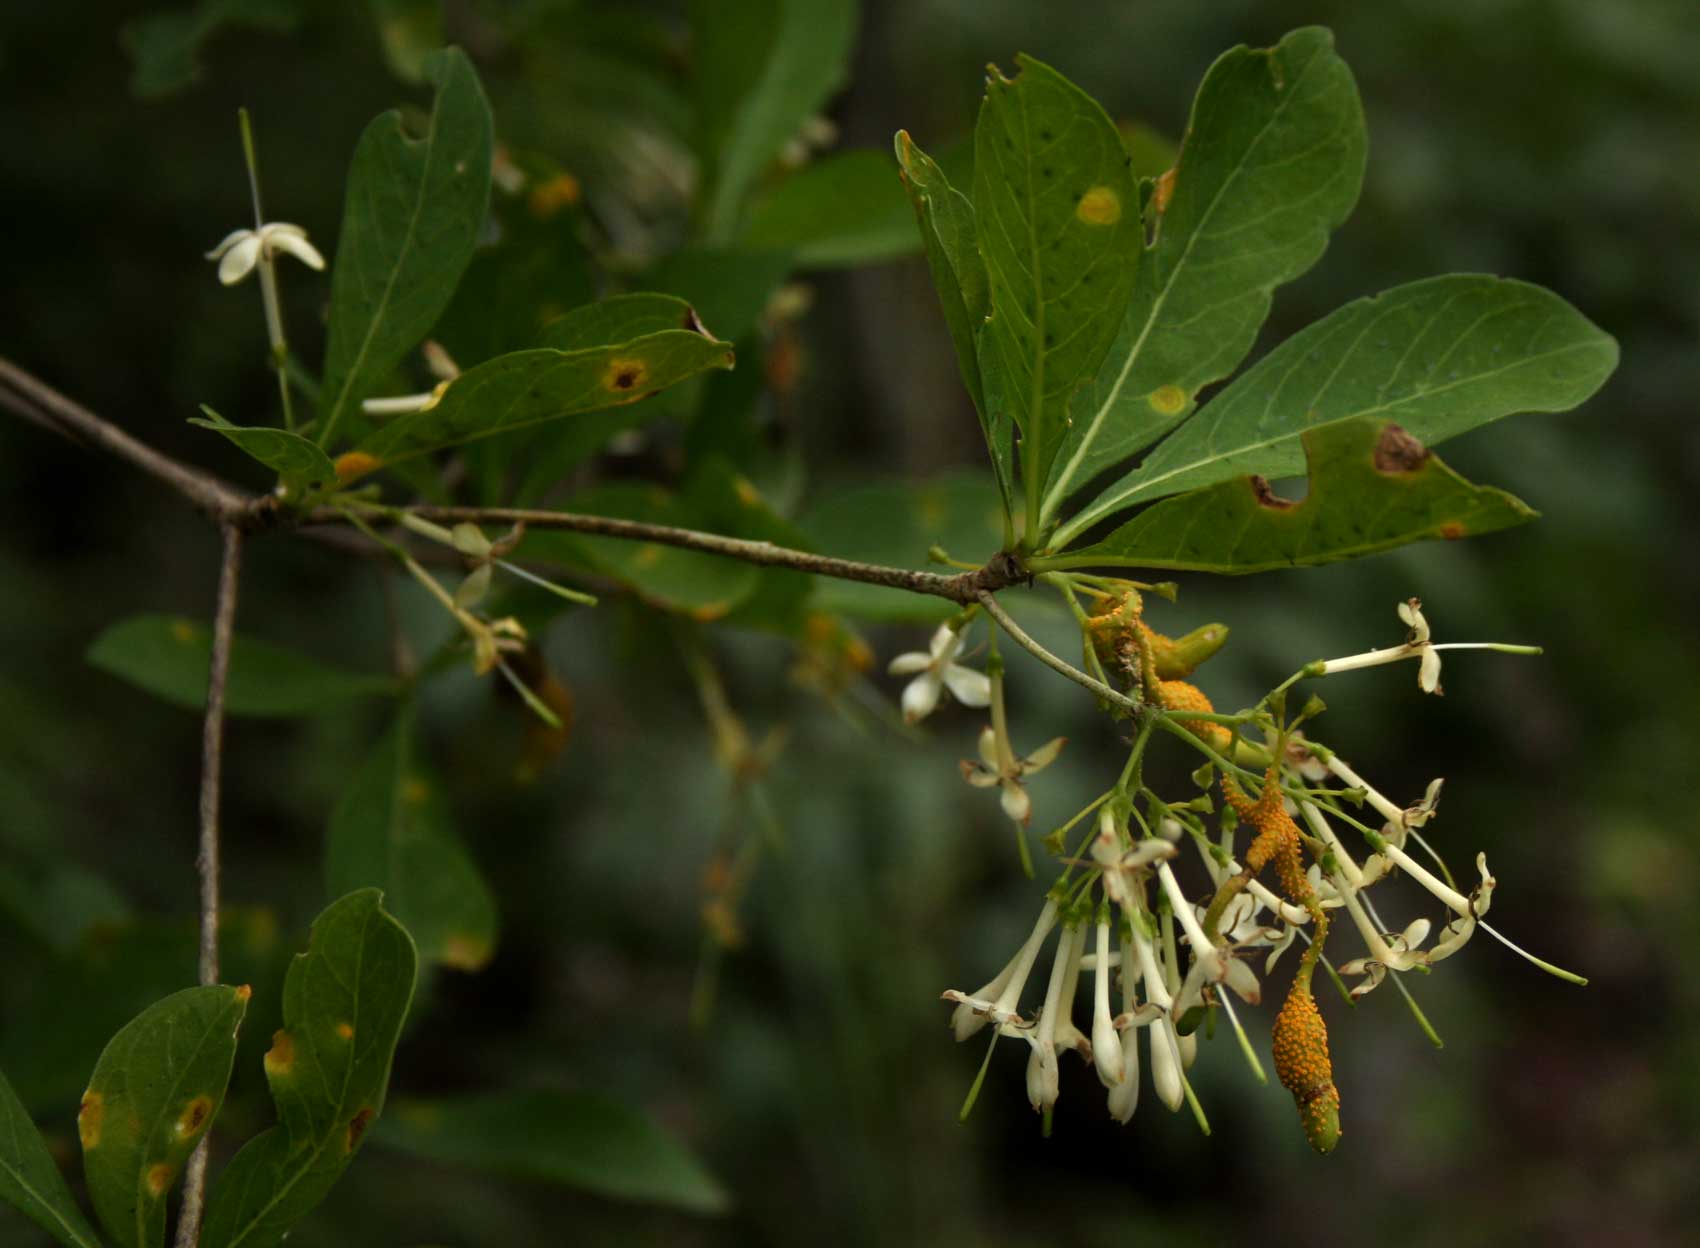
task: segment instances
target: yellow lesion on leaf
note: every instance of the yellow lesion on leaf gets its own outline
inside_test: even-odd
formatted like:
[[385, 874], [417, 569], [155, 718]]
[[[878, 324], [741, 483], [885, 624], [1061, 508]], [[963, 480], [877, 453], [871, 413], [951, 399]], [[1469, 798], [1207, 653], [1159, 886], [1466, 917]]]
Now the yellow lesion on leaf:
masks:
[[346, 485], [378, 469], [381, 465], [381, 461], [369, 453], [355, 450], [344, 453], [335, 460], [333, 465], [338, 482]]
[[641, 359], [616, 357], [609, 361], [603, 380], [604, 388], [615, 393], [636, 395], [641, 393], [649, 372], [647, 362]]
[[1172, 167], [1156, 178], [1152, 198], [1152, 206], [1156, 214], [1164, 213], [1172, 197], [1178, 168]]
[[345, 1150], [351, 1153], [357, 1148], [370, 1122], [375, 1116], [376, 1111], [370, 1107], [366, 1107], [358, 1111], [349, 1122], [345, 1143]]
[[1148, 395], [1148, 404], [1161, 415], [1170, 416], [1178, 414], [1185, 408], [1188, 396], [1179, 385], [1169, 384], [1158, 388]]
[[334, 1029], [336, 1035], [343, 1041], [349, 1041], [353, 1039], [354, 1033], [354, 1027], [349, 1021], [345, 1020], [337, 1023]]
[[401, 795], [404, 802], [409, 805], [417, 806], [423, 804], [430, 795], [430, 789], [428, 783], [417, 777], [410, 777], [403, 783]]
[[211, 1114], [213, 1106], [212, 1097], [202, 1094], [191, 1099], [178, 1117], [174, 1125], [175, 1134], [180, 1138], [191, 1137], [202, 1130]]
[[285, 1030], [279, 1029], [274, 1035], [272, 1046], [264, 1056], [263, 1064], [268, 1076], [279, 1076], [288, 1074], [292, 1069], [295, 1055], [293, 1037]]
[[453, 933], [446, 938], [440, 958], [443, 964], [455, 969], [470, 971], [477, 970], [488, 961], [491, 951], [489, 941], [466, 933]]
[[569, 173], [562, 172], [534, 186], [528, 197], [528, 206], [532, 215], [539, 220], [546, 220], [556, 215], [561, 209], [576, 205], [582, 197], [582, 188], [577, 178]]
[[1082, 195], [1077, 204], [1076, 215], [1085, 224], [1096, 226], [1108, 226], [1117, 223], [1123, 214], [1120, 196], [1111, 187], [1099, 186], [1090, 189]]
[[99, 1144], [105, 1112], [104, 1096], [90, 1088], [83, 1096], [78, 1115], [78, 1126], [81, 1143], [85, 1151], [92, 1149]]
[[174, 640], [185, 645], [190, 644], [197, 640], [199, 633], [197, 628], [187, 620], [179, 619], [173, 622], [171, 626], [171, 634]]
[[176, 1169], [170, 1163], [160, 1162], [154, 1164], [147, 1169], [144, 1178], [145, 1185], [150, 1195], [156, 1198], [162, 1197], [170, 1186], [176, 1174]]

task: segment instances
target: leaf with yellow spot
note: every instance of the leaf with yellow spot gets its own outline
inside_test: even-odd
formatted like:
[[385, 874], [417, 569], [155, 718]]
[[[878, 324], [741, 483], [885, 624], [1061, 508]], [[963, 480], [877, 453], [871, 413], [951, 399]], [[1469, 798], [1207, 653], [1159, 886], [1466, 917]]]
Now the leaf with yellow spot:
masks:
[[1296, 503], [1277, 494], [1263, 477], [1242, 477], [1161, 501], [1132, 518], [1099, 543], [1044, 561], [1047, 568], [1105, 565], [1240, 574], [1325, 563], [1367, 555], [1419, 540], [1481, 534], [1523, 523], [1537, 514], [1508, 492], [1467, 482], [1398, 426], [1389, 422], [1359, 419], [1313, 429], [1303, 436], [1309, 469], [1308, 493]]
[[1107, 356], [1070, 402], [1071, 429], [1047, 486], [1043, 515], [1048, 523], [1069, 494], [1093, 482], [1100, 473], [1152, 444], [1185, 418], [1199, 389], [1231, 373], [1244, 358], [1268, 312], [1274, 287], [1309, 269], [1325, 250], [1330, 230], [1346, 219], [1359, 194], [1367, 147], [1362, 111], [1350, 71], [1335, 53], [1327, 30], [1309, 27], [1289, 34], [1273, 49], [1233, 48], [1218, 59], [1200, 84], [1177, 164], [1156, 180], [1149, 208], [1154, 239], [1145, 252]]
[[362, 889], [333, 902], [314, 922], [308, 950], [294, 958], [284, 984], [283, 1026], [265, 1070], [281, 1122], [250, 1141], [226, 1167], [212, 1190], [200, 1239], [201, 1248], [274, 1248], [302, 1216], [319, 1203], [347, 1167], [368, 1125], [382, 1110], [395, 1048], [412, 999], [418, 956], [407, 930], [385, 911], [377, 889]]
[[67, 1248], [100, 1248], [100, 1242], [85, 1218], [44, 1141], [6, 1076], [0, 1073], [0, 1198], [31, 1219]]
[[163, 1242], [166, 1216], [165, 1198], [191, 1152], [210, 1126], [223, 1100], [237, 1048], [237, 1031], [251, 995], [246, 987], [211, 986], [183, 990], [150, 1006], [113, 1036], [96, 1065], [83, 1099], [79, 1122], [87, 1187], [100, 1221], [120, 1248], [150, 1248]]
[[338, 896], [366, 886], [383, 890], [388, 908], [413, 936], [422, 960], [450, 964], [464, 970], [477, 970], [494, 950], [497, 922], [495, 900], [478, 867], [458, 837], [442, 789], [420, 759], [412, 705], [407, 703], [354, 777], [332, 813], [327, 836], [325, 868], [329, 895]]

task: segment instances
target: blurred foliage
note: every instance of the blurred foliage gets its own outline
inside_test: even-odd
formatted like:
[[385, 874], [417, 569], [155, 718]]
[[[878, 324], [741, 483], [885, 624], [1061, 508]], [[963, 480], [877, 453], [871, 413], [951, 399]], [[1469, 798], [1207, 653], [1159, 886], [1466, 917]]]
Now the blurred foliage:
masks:
[[[691, 1143], [734, 1202], [715, 1222], [381, 1151], [383, 1137], [296, 1234], [317, 1244], [550, 1243], [569, 1219], [580, 1242], [1222, 1242], [1256, 1228], [1303, 1228], [1310, 1242], [1495, 1243], [1678, 1242], [1700, 1210], [1700, 987], [1680, 961], [1700, 938], [1700, 855], [1685, 787], [1700, 749], [1695, 516], [1679, 504], [1699, 486], [1700, 39], [1681, 0], [1453, 0], [1142, 6], [1012, 0], [864, 3], [846, 92], [811, 81], [845, 152], [886, 147], [900, 125], [939, 149], [971, 129], [985, 63], [1025, 51], [1063, 69], [1127, 125], [1178, 136], [1193, 85], [1221, 49], [1322, 21], [1357, 76], [1372, 139], [1363, 202], [1317, 266], [1282, 292], [1253, 356], [1363, 292], [1453, 269], [1510, 274], [1554, 289], [1620, 340], [1625, 365], [1586, 410], [1495, 425], [1448, 451], [1453, 468], [1509, 488], [1546, 514], [1539, 523], [1477, 542], [1420, 545], [1362, 563], [1235, 582], [1188, 577], [1164, 631], [1219, 618], [1235, 630], [1205, 684], [1220, 705], [1248, 700], [1301, 661], [1394, 640], [1393, 602], [1419, 592], [1439, 633], [1540, 642], [1543, 660], [1449, 655], [1444, 703], [1420, 702], [1405, 668], [1330, 679], [1327, 734], [1394, 795], [1450, 777], [1438, 838], [1455, 862], [1487, 850], [1501, 929], [1593, 979], [1584, 991], [1549, 981], [1485, 940], [1414, 988], [1449, 1047], [1435, 1053], [1387, 992], [1333, 1015], [1347, 1146], [1319, 1162], [1292, 1129], [1285, 1093], [1254, 1088], [1222, 1044], [1193, 1073], [1215, 1134], [1147, 1103], [1127, 1129], [1106, 1122], [1087, 1071], [1067, 1065], [1055, 1136], [1041, 1145], [1013, 1057], [1000, 1053], [970, 1125], [954, 1122], [977, 1055], [951, 1044], [936, 993], [994, 970], [1036, 907], [996, 810], [956, 775], [978, 725], [958, 711], [912, 741], [892, 729], [895, 685], [859, 669], [924, 639], [915, 625], [849, 636], [805, 613], [789, 626], [705, 633], [722, 692], [768, 767], [728, 774], [730, 726], [681, 655], [679, 625], [627, 596], [558, 618], [541, 649], [576, 708], [573, 737], [531, 784], [515, 785], [530, 728], [517, 699], [456, 674], [428, 687], [415, 732], [500, 907], [501, 946], [482, 972], [426, 971], [397, 1058], [395, 1091], [412, 1102], [503, 1090], [614, 1095]], [[739, 352], [739, 369], [664, 395], [649, 431], [594, 462], [598, 490], [668, 475], [712, 438], [773, 514], [824, 540], [834, 484], [973, 468], [984, 494], [944, 474], [933, 535], [969, 559], [998, 540], [981, 438], [921, 261], [842, 267], [893, 254], [884, 228], [824, 244], [807, 225], [873, 225], [880, 205], [837, 219], [788, 201], [809, 176], [837, 203], [836, 154], [787, 177], [786, 137], [733, 159], [713, 147], [716, 114], [692, 99], [686, 5], [467, 1], [443, 6], [443, 28], [476, 62], [523, 193], [494, 192], [505, 237], [545, 236], [558, 257], [547, 266], [480, 249], [441, 336], [462, 367], [526, 344], [548, 318], [620, 288], [679, 293]], [[233, 115], [253, 111], [271, 212], [334, 241], [349, 153], [370, 116], [420, 92], [390, 75], [412, 63], [393, 21], [419, 6], [302, 3], [186, 7], [170, 35], [191, 67], [133, 97], [134, 6], [11, 7], [0, 20], [0, 169], [11, 252], [4, 352], [139, 436], [257, 487], [263, 479], [236, 448], [186, 424], [204, 400], [237, 418], [276, 403], [255, 299], [221, 290], [200, 254], [249, 213]], [[194, 977], [194, 836], [200, 721], [83, 663], [93, 639], [133, 612], [208, 618], [216, 539], [148, 480], [25, 426], [0, 424], [4, 668], [0, 670], [0, 1066], [63, 1160], [93, 1057], [124, 1020]], [[372, 698], [300, 721], [233, 720], [226, 763], [227, 977], [255, 985], [214, 1158], [272, 1119], [261, 1071], [288, 952], [324, 901], [324, 832], [358, 765], [383, 737], [386, 708]], [[247, 555], [241, 629], [359, 674], [388, 668], [385, 573], [305, 543], [255, 541]], [[1015, 655], [1010, 694], [1022, 737], [1071, 736], [1069, 750], [1033, 785], [1038, 825], [1061, 822], [1120, 758], [1081, 696]], [[707, 902], [737, 900], [707, 1029], [688, 1027]], [[749, 181], [749, 217], [706, 237], [691, 205], [713, 179]], [[282, 289], [296, 341], [317, 358], [325, 288], [291, 280]], [[410, 651], [436, 654], [444, 630], [399, 587]], [[723, 509], [726, 494], [681, 480], [662, 506]], [[1022, 616], [1054, 650], [1077, 644], [1055, 615]], [[3, 1218], [0, 1243], [40, 1242], [26, 1222]], [[874, 509], [868, 553], [903, 519]], [[809, 6], [772, 3], [771, 37]]]

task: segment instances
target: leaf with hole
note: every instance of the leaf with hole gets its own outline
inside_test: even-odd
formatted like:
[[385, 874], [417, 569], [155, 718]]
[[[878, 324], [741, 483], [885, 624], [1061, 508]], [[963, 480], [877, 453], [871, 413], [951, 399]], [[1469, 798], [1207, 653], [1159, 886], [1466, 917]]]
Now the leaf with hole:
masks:
[[1273, 288], [1310, 269], [1326, 248], [1329, 232], [1347, 218], [1358, 197], [1368, 148], [1364, 118], [1353, 78], [1325, 29], [1307, 28], [1290, 33], [1271, 49], [1234, 48], [1215, 61], [1199, 88], [1177, 166], [1159, 184], [1146, 216], [1156, 239], [1145, 253], [1114, 343], [1092, 382], [1072, 397], [1070, 434], [1049, 481], [1044, 508], [1047, 523], [1068, 494], [1090, 483], [1100, 473], [1148, 446], [1188, 417], [1199, 389], [1230, 374], [1243, 360], [1268, 313]]
[[[225, 706], [230, 714], [266, 717], [296, 717], [330, 712], [362, 697], [394, 694], [400, 688], [395, 678], [332, 667], [272, 643], [239, 636], [233, 640]], [[91, 645], [85, 657], [90, 664], [176, 706], [198, 711], [205, 708], [211, 649], [210, 631], [205, 624], [182, 617], [146, 614], [128, 617], [108, 627]]]
[[721, 1214], [732, 1207], [728, 1192], [683, 1145], [640, 1112], [598, 1093], [541, 1090], [399, 1103], [376, 1132], [380, 1145], [432, 1162], [556, 1184], [614, 1199], [667, 1206], [699, 1214]]
[[412, 706], [406, 705], [356, 774], [332, 813], [327, 837], [325, 870], [329, 893], [336, 897], [363, 887], [381, 888], [391, 913], [409, 930], [423, 959], [466, 971], [482, 968], [494, 951], [497, 923], [495, 901], [481, 872], [456, 834], [440, 782], [420, 761]]
[[82, 1213], [38, 1130], [4, 1074], [0, 1074], [0, 1198], [31, 1219], [67, 1248], [100, 1248], [100, 1241]]
[[263, 1064], [281, 1122], [249, 1141], [219, 1176], [211, 1194], [200, 1241], [201, 1248], [275, 1248], [297, 1221], [321, 1201], [356, 1154], [370, 1125], [382, 1111], [395, 1050], [414, 990], [418, 956], [407, 930], [383, 909], [379, 891], [365, 888], [333, 902], [314, 922], [307, 951], [295, 957], [284, 983], [283, 1028], [277, 1032]]
[[163, 1243], [167, 1196], [194, 1148], [209, 1128], [222, 1103], [237, 1049], [237, 1030], [246, 1011], [250, 989], [216, 985], [183, 990], [148, 1007], [114, 1036], [99, 1058], [81, 1102], [78, 1121], [88, 1192], [103, 1226], [121, 1248], [148, 1248]]
[[1326, 563], [1363, 556], [1418, 540], [1474, 536], [1521, 524], [1537, 514], [1525, 504], [1502, 490], [1470, 484], [1407, 432], [1391, 422], [1359, 418], [1310, 429], [1302, 436], [1309, 469], [1308, 491], [1301, 502], [1282, 498], [1261, 475], [1237, 478], [1159, 502], [1139, 514], [1098, 543], [1043, 563], [1048, 567], [1119, 566], [1241, 574]]
[[1565, 411], [1592, 396], [1617, 364], [1617, 344], [1557, 295], [1523, 282], [1463, 273], [1413, 282], [1352, 303], [1294, 335], [1237, 378], [1148, 456], [1143, 463], [1058, 530], [1054, 544], [1061, 549], [1091, 523], [1139, 502], [1248, 473], [1275, 478], [1297, 474], [1304, 464], [1300, 438], [1307, 429], [1360, 417], [1395, 420], [1420, 441], [1431, 445], [1518, 411]]
[[427, 333], [448, 305], [471, 256], [486, 212], [492, 167], [493, 125], [489, 108], [470, 60], [457, 48], [447, 48], [425, 59], [424, 70], [438, 91], [427, 132], [418, 140], [405, 134], [400, 113], [393, 110], [375, 118], [361, 137], [350, 169], [342, 227], [333, 268], [330, 319], [316, 440], [323, 447], [338, 433], [355, 440], [370, 426], [359, 406]]

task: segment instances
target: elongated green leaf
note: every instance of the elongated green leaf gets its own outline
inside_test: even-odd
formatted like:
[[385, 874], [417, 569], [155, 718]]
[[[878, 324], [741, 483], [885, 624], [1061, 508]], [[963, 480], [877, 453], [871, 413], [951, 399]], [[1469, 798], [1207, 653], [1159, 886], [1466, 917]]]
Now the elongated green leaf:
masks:
[[[707, 620], [720, 619], [748, 597], [760, 583], [760, 568], [714, 555], [664, 545], [554, 531], [529, 531], [516, 555], [518, 559], [592, 569], [627, 586], [650, 605]], [[573, 497], [568, 510], [692, 529], [705, 529], [706, 521], [691, 503], [658, 487], [629, 482], [613, 482]]]
[[[981, 563], [999, 549], [1002, 519], [1000, 500], [994, 484], [981, 472], [944, 475], [922, 482], [884, 481], [846, 487], [821, 495], [796, 521], [818, 552], [828, 555], [916, 569], [946, 571], [929, 562], [929, 549], [937, 543], [959, 561]], [[876, 621], [906, 622], [940, 620], [958, 610], [950, 602], [889, 588], [819, 577], [811, 606], [816, 610]]]
[[1616, 342], [1552, 292], [1521, 282], [1479, 275], [1452, 275], [1411, 283], [1350, 304], [1292, 337], [1227, 387], [1131, 472], [1056, 533], [1059, 548], [1093, 521], [1145, 500], [1250, 472], [1276, 479], [1302, 470], [1301, 434], [1307, 429], [1360, 416], [1396, 420], [1423, 443], [1433, 444], [1518, 411], [1564, 411], [1589, 398], [1616, 366]]
[[730, 1209], [730, 1195], [686, 1148], [640, 1112], [602, 1095], [580, 1092], [533, 1091], [501, 1093], [448, 1100], [400, 1102], [376, 1133], [380, 1145], [436, 1162], [555, 1183], [617, 1199], [670, 1206], [701, 1214], [718, 1214]]
[[265, 1058], [265, 1070], [281, 1121], [246, 1144], [220, 1176], [212, 1191], [201, 1236], [202, 1248], [272, 1248], [331, 1189], [358, 1149], [367, 1129], [383, 1108], [393, 1056], [414, 990], [418, 956], [407, 930], [383, 910], [377, 889], [354, 892], [329, 906], [313, 924], [308, 951], [295, 957], [285, 980], [283, 1024]]
[[743, 200], [756, 177], [844, 82], [855, 32], [857, 7], [855, 0], [699, 0], [693, 7], [693, 32], [697, 42], [698, 95], [703, 131], [702, 148], [711, 172], [705, 208], [709, 239], [724, 242], [732, 236]]
[[167, 1194], [221, 1106], [237, 1049], [237, 1032], [251, 994], [247, 987], [210, 986], [182, 990], [147, 1008], [113, 1037], [94, 1068], [78, 1117], [88, 1192], [103, 1225], [121, 1248], [148, 1248], [163, 1242]]
[[67, 1248], [99, 1248], [100, 1241], [82, 1213], [46, 1145], [4, 1074], [0, 1074], [0, 1198], [34, 1221]]
[[368, 886], [383, 890], [389, 910], [409, 929], [422, 958], [469, 971], [483, 967], [493, 952], [497, 927], [495, 902], [481, 874], [456, 835], [439, 783], [417, 758], [412, 707], [407, 705], [356, 775], [332, 815], [327, 838], [326, 874], [329, 891], [334, 897]]
[[1536, 513], [1515, 497], [1497, 489], [1472, 485], [1446, 466], [1409, 433], [1390, 422], [1361, 417], [1315, 428], [1302, 435], [1309, 468], [1308, 493], [1295, 503], [1275, 494], [1263, 476], [1243, 477], [1202, 488], [1147, 508], [1096, 545], [1072, 552], [1046, 566], [1114, 565], [1238, 574], [1339, 561], [1430, 538], [1455, 539], [1499, 530], [1532, 519]]
[[715, 341], [688, 302], [674, 295], [657, 293], [634, 293], [614, 296], [570, 311], [548, 322], [542, 329], [534, 345], [564, 352], [570, 352], [621, 344], [662, 332], [682, 330]]
[[1124, 314], [1143, 243], [1137, 189], [1119, 133], [1097, 103], [1051, 68], [1024, 56], [1013, 81], [991, 68], [975, 136], [974, 214], [989, 283], [990, 315], [980, 347], [1001, 376], [999, 392], [1023, 438], [1022, 465], [1030, 524], [1036, 520], [1041, 487], [1065, 438], [1070, 395], [1096, 374]]
[[977, 345], [990, 307], [987, 271], [978, 246], [974, 209], [967, 199], [954, 189], [942, 169], [912, 141], [907, 132], [899, 131], [894, 142], [902, 182], [909, 196], [931, 274], [957, 358], [960, 375], [976, 407], [1006, 511], [1013, 509], [1012, 429], [1006, 414], [987, 405]]
[[454, 47], [427, 58], [424, 70], [438, 89], [427, 135], [418, 140], [407, 137], [398, 111], [375, 118], [361, 137], [351, 166], [342, 230], [334, 265], [330, 321], [317, 441], [326, 446], [337, 432], [356, 439], [368, 426], [358, 404], [428, 331], [449, 302], [472, 253], [488, 202], [494, 135], [490, 111], [470, 61]]
[[[233, 643], [225, 706], [231, 714], [270, 717], [304, 716], [334, 710], [358, 698], [397, 691], [394, 678], [331, 667], [270, 643], [238, 636]], [[89, 663], [170, 703], [197, 711], [204, 709], [211, 651], [210, 633], [206, 625], [183, 617], [146, 614], [129, 617], [109, 627], [93, 642], [86, 656]]]
[[888, 260], [914, 253], [919, 247], [911, 211], [883, 153], [864, 149], [832, 154], [799, 170], [753, 203], [742, 238], [751, 247], [790, 251], [801, 268], [843, 267]]
[[1187, 417], [1198, 389], [1229, 374], [1242, 362], [1268, 312], [1273, 288], [1311, 268], [1326, 247], [1329, 232], [1348, 216], [1359, 195], [1368, 144], [1362, 110], [1351, 72], [1334, 51], [1329, 31], [1309, 27], [1292, 33], [1271, 49], [1232, 49], [1214, 63], [1199, 89], [1174, 177], [1150, 207], [1156, 238], [1144, 259], [1117, 336], [1094, 382], [1074, 394], [1070, 435], [1052, 475], [1044, 505], [1047, 523], [1066, 496], [1109, 467], [1143, 449]]
[[191, 418], [190, 423], [220, 433], [252, 457], [277, 472], [284, 488], [285, 498], [300, 499], [320, 488], [336, 484], [335, 465], [318, 445], [295, 433], [276, 428], [236, 426], [208, 407], [203, 406], [207, 418]]
[[[680, 328], [653, 333], [620, 344], [573, 351], [539, 348], [505, 354], [467, 371], [448, 384], [437, 401], [427, 409], [399, 417], [363, 441], [359, 448], [386, 464], [573, 415], [628, 407], [656, 391], [708, 370], [733, 366], [732, 347], [700, 332]], [[588, 455], [616, 431], [643, 421], [644, 412], [617, 411], [594, 421], [579, 421], [556, 432], [557, 437], [573, 440]]]

